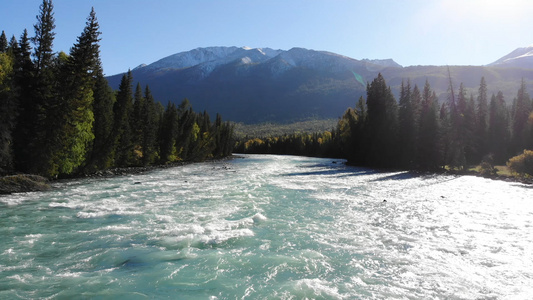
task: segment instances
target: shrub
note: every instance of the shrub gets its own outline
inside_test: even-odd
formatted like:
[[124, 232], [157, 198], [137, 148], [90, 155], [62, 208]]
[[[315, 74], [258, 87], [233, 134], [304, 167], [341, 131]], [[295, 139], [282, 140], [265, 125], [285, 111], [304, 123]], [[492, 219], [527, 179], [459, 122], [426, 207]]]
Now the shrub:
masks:
[[494, 166], [494, 162], [493, 155], [491, 154], [487, 154], [483, 159], [480, 165], [480, 171], [481, 175], [486, 176], [492, 176], [497, 175], [497, 170]]
[[513, 157], [507, 162], [507, 166], [512, 170], [510, 171], [517, 173], [522, 176], [528, 175], [533, 177], [533, 150], [524, 150], [524, 152], [517, 156]]

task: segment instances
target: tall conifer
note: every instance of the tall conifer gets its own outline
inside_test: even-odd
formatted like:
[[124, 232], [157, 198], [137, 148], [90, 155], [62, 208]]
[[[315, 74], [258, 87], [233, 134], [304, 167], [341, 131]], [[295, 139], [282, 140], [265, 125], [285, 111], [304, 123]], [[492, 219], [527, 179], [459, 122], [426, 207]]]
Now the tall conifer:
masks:
[[0, 53], [2, 53], [6, 52], [8, 47], [8, 43], [6, 35], [4, 31], [2, 31], [2, 33], [0, 35]]
[[33, 59], [35, 67], [35, 72], [32, 82], [32, 94], [28, 119], [30, 122], [28, 132], [30, 137], [26, 153], [29, 157], [23, 158], [29, 171], [45, 175], [57, 174], [57, 170], [53, 170], [53, 158], [55, 147], [57, 140], [57, 125], [61, 116], [58, 115], [57, 104], [58, 98], [55, 86], [57, 80], [56, 76], [59, 72], [58, 67], [61, 61], [54, 62], [56, 57], [53, 51], [53, 43], [55, 35], [55, 20], [53, 10], [53, 5], [51, 0], [43, 0], [37, 17], [37, 22], [34, 26], [35, 36], [31, 39], [34, 45]]
[[475, 133], [476, 151], [478, 154], [477, 159], [480, 159], [488, 152], [486, 143], [487, 139], [488, 117], [489, 109], [488, 111], [487, 85], [484, 77], [482, 77], [478, 91], [477, 102], [477, 115], [476, 120], [477, 120]]
[[132, 141], [132, 133], [130, 123], [130, 119], [132, 111], [133, 100], [132, 91], [132, 83], [133, 79], [130, 71], [125, 75], [123, 76], [118, 90], [114, 107], [114, 123], [112, 135], [114, 150], [114, 159], [115, 165], [121, 167], [128, 166], [132, 161], [134, 147]]
[[380, 167], [391, 167], [397, 165], [397, 148], [398, 106], [390, 89], [387, 85], [382, 75], [378, 73], [378, 77], [374, 79], [367, 89], [368, 126], [367, 129], [369, 131], [368, 140], [370, 147], [368, 156], [370, 164]]
[[513, 155], [517, 155], [521, 153], [527, 146], [527, 142], [529, 138], [528, 121], [530, 113], [532, 109], [531, 100], [526, 88], [525, 81], [526, 80], [522, 79], [521, 84], [514, 102], [512, 114], [512, 131], [511, 150]]

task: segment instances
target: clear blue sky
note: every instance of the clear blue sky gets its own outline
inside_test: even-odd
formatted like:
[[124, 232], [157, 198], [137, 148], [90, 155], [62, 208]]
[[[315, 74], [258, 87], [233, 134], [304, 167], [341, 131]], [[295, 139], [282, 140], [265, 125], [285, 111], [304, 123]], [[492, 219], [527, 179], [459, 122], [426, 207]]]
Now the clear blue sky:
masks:
[[[53, 0], [56, 22], [54, 50], [67, 52], [82, 31], [90, 9], [94, 6], [102, 30], [101, 53], [105, 74], [110, 75], [126, 71], [142, 63], [151, 63], [166, 56], [199, 47], [216, 46], [235, 46], [266, 47], [286, 50], [295, 47], [329, 51], [357, 59], [370, 58], [392, 58], [401, 65], [482, 65], [491, 63], [515, 49], [533, 44], [533, 1], [527, 0], [346, 0], [227, 0]], [[41, 0], [0, 0], [0, 30], [4, 30], [9, 38], [14, 34], [18, 39], [25, 27], [32, 37]]]

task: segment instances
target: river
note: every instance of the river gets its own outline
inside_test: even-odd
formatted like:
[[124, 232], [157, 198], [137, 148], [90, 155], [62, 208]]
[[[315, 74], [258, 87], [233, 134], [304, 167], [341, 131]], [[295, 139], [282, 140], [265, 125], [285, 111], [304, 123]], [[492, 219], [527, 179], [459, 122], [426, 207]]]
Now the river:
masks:
[[527, 185], [468, 176], [417, 175], [406, 172], [387, 173], [347, 166], [338, 160], [288, 156], [246, 155], [232, 160], [194, 164], [135, 175], [54, 182], [52, 191], [0, 196], [0, 299], [333, 299], [531, 299], [533, 292], [533, 188]]

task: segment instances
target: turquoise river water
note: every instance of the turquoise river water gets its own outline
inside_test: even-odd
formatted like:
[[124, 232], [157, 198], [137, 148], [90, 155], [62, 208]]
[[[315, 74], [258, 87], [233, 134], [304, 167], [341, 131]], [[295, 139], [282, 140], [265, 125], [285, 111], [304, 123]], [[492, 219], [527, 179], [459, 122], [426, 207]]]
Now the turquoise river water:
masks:
[[0, 202], [0, 299], [533, 299], [533, 190], [531, 186], [467, 176], [416, 175], [405, 172], [386, 173], [346, 166], [334, 160], [288, 156], [247, 155], [233, 160], [194, 164], [142, 174], [95, 179], [81, 179], [54, 183], [51, 191], [2, 196]]

